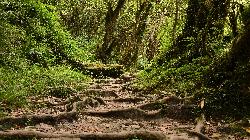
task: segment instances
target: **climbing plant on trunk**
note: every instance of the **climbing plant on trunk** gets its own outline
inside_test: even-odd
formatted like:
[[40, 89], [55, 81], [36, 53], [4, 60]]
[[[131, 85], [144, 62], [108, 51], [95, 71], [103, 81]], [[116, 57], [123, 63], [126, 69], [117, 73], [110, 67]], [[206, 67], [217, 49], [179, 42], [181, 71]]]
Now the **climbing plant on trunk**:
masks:
[[176, 41], [165, 55], [168, 60], [177, 56], [181, 55], [190, 60], [202, 56], [213, 56], [214, 52], [212, 47], [209, 44], [222, 38], [220, 37], [223, 33], [224, 26], [226, 17], [228, 12], [227, 7], [230, 0], [189, 0], [188, 5], [186, 12], [186, 20], [184, 28], [182, 34], [178, 36]]

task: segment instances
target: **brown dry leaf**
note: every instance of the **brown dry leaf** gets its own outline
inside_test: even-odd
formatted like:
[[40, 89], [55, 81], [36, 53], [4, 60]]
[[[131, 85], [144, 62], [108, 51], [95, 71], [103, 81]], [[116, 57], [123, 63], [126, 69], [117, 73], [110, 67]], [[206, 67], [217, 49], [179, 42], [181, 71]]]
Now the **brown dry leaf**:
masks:
[[221, 137], [221, 134], [217, 133], [213, 133], [211, 137], [213, 138], [217, 138]]
[[205, 105], [205, 100], [204, 99], [200, 102], [200, 106], [202, 110], [203, 109]]
[[244, 128], [246, 132], [250, 134], [250, 127], [245, 127], [247, 128]]

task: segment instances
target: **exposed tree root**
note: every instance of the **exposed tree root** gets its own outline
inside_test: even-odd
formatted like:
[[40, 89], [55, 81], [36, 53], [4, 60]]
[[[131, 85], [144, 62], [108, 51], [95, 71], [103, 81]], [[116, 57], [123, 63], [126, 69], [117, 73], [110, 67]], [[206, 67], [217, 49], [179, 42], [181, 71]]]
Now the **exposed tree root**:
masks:
[[101, 105], [106, 105], [106, 103], [101, 99], [103, 98], [95, 97], [93, 98], [85, 98], [85, 99], [80, 101], [76, 101], [72, 103], [70, 103], [66, 105], [65, 104], [65, 109], [67, 112], [74, 111], [81, 111], [87, 108], [88, 107], [97, 107]]
[[[52, 124], [52, 125], [59, 122], [63, 120], [72, 121], [77, 119], [79, 114], [84, 115], [96, 116], [101, 117], [121, 118], [124, 119], [130, 118], [131, 119], [153, 119], [163, 117], [167, 117], [177, 119], [193, 119], [197, 116], [193, 113], [194, 107], [192, 106], [170, 105], [166, 106], [166, 105], [161, 109], [152, 113], [149, 113], [139, 108], [132, 108], [118, 109], [103, 111], [83, 111], [81, 110], [82, 104], [78, 103], [80, 102], [75, 102], [73, 106], [73, 110], [69, 112], [65, 112], [57, 115], [51, 115], [47, 114], [43, 115], [30, 115], [18, 117], [5, 117], [0, 119], [0, 124], [3, 125], [19, 125], [34, 124], [43, 123]], [[82, 105], [86, 105], [86, 101], [81, 101], [85, 103]]]
[[188, 134], [192, 136], [196, 136], [198, 139], [199, 140], [213, 140], [211, 139], [207, 136], [205, 135], [200, 132], [189, 130], [185, 130]]
[[101, 104], [99, 105], [106, 105], [105, 101], [101, 98], [99, 97], [95, 97], [93, 98]]
[[210, 138], [203, 134], [201, 133], [204, 133], [204, 128], [205, 130], [204, 126], [205, 120], [206, 122], [204, 114], [200, 114], [202, 115], [196, 119], [197, 123], [194, 131], [186, 130], [187, 133], [192, 136], [196, 136], [198, 138], [195, 140], [211, 140]]
[[29, 124], [35, 125], [36, 124], [42, 123], [51, 124], [53, 125], [63, 120], [72, 121], [77, 119], [79, 114], [85, 115], [98, 116], [102, 117], [129, 118], [143, 118], [151, 116], [154, 116], [154, 114], [151, 114], [147, 113], [140, 109], [133, 108], [123, 109], [119, 109], [107, 111], [79, 111], [78, 113], [77, 105], [74, 105], [73, 111], [67, 112], [62, 113], [57, 115], [46, 114], [42, 115], [30, 115], [18, 117], [5, 117], [0, 119], [0, 124], [3, 125], [11, 126], [18, 125], [23, 126]]
[[66, 112], [56, 115], [47, 114], [41, 115], [29, 115], [18, 117], [6, 117], [0, 118], [0, 124], [3, 125], [13, 126], [14, 125], [21, 125], [34, 124], [32, 125], [40, 123], [54, 124], [58, 122], [63, 120], [72, 121], [78, 118], [78, 113], [74, 111], [70, 111], [72, 112]]
[[181, 99], [175, 96], [171, 96], [167, 97], [162, 97], [164, 98], [157, 101], [152, 102], [143, 104], [136, 107], [144, 110], [154, 110], [162, 108], [162, 107], [164, 104], [169, 105], [175, 105], [179, 104], [184, 103], [184, 99]]
[[96, 89], [90, 89], [88, 90], [84, 91], [86, 92], [81, 93], [86, 96], [92, 96], [90, 95], [105, 97], [113, 97], [117, 98], [120, 96], [116, 93], [115, 92], [115, 91], [110, 90]]
[[[197, 123], [195, 129], [196, 130], [184, 130], [187, 134], [191, 136], [196, 137], [196, 140], [213, 140], [211, 139], [207, 136], [203, 134], [202, 135], [204, 128], [204, 126], [205, 118], [203, 114], [198, 118], [196, 118]], [[190, 138], [186, 137], [172, 136], [171, 135], [170, 140], [190, 140], [188, 139]]]
[[196, 108], [196, 106], [192, 105], [164, 105], [161, 110], [161, 115], [164, 117], [172, 118], [173, 119], [184, 120], [188, 121], [193, 120], [197, 117], [197, 114], [194, 113]]
[[14, 130], [10, 131], [0, 131], [0, 138], [78, 138], [86, 140], [125, 140], [135, 138], [139, 139], [152, 140], [164, 140], [167, 138], [166, 137], [163, 133], [151, 131], [139, 131], [131, 132], [111, 133], [91, 133], [71, 134], [58, 134], [46, 133], [34, 131], [27, 131], [17, 130]]
[[[4, 130], [14, 126], [20, 126], [22, 130], [24, 126], [29, 126], [41, 123], [48, 124], [57, 129], [55, 126], [60, 122], [68, 121], [69, 122], [76, 121], [79, 119], [85, 119], [80, 116], [91, 116], [124, 119], [121, 121], [126, 121], [126, 119], [137, 121], [137, 120], [150, 121], [154, 119], [165, 118], [171, 118], [175, 120], [186, 121], [194, 120], [197, 116], [194, 112], [197, 106], [190, 104], [191, 100], [186, 98], [179, 98], [173, 95], [162, 95], [158, 97], [149, 95], [147, 97], [143, 91], [135, 91], [137, 92], [141, 92], [142, 95], [138, 96], [140, 93], [129, 92], [124, 94], [127, 98], [121, 98], [120, 94], [125, 93], [120, 91], [121, 85], [115, 85], [124, 83], [126, 80], [129, 81], [133, 78], [128, 76], [121, 80], [113, 79], [101, 79], [97, 80], [98, 84], [85, 91], [71, 94], [62, 98], [46, 97], [44, 101], [38, 98], [30, 101], [30, 102], [46, 105], [48, 107], [61, 108], [64, 106], [66, 107], [60, 111], [66, 111], [56, 115], [51, 114], [37, 115], [29, 115], [17, 117], [8, 117], [0, 118], [0, 124], [3, 129]], [[117, 133], [85, 133], [75, 134], [63, 133], [61, 134], [45, 133], [37, 131], [15, 130], [11, 131], [0, 131], [0, 138], [8, 138], [12, 139], [19, 138], [58, 138], [74, 138], [94, 140], [117, 140], [115, 139], [123, 140], [134, 139], [132, 138], [147, 140], [164, 140], [168, 138], [161, 132], [141, 131]], [[179, 138], [174, 136], [175, 140], [187, 140], [191, 137], [196, 137], [200, 140], [212, 140], [203, 134], [202, 133], [203, 124], [198, 121], [195, 130], [184, 130], [190, 137]], [[134, 107], [124, 108], [115, 108], [111, 110], [109, 109], [101, 111], [104, 107], [110, 107], [110, 106], [106, 104], [110, 102], [114, 103], [113, 107], [120, 106], [129, 106], [134, 105]], [[88, 118], [95, 118], [90, 123], [96, 123], [96, 117], [85, 117]], [[100, 106], [101, 107], [93, 110], [100, 110], [98, 111], [87, 111]], [[122, 87], [126, 89], [130, 83], [125, 83], [126, 85]], [[147, 103], [143, 103], [150, 100], [151, 102]], [[41, 125], [41, 129], [46, 126]], [[129, 128], [129, 130], [134, 130], [134, 128]], [[118, 103], [122, 101], [122, 105]], [[136, 93], [137, 97], [134, 97]], [[140, 105], [136, 104], [140, 102]], [[102, 105], [106, 105], [108, 106], [101, 106]], [[87, 126], [92, 126], [88, 124]], [[118, 91], [118, 95], [116, 91]]]
[[193, 107], [195, 106], [190, 106], [172, 105], [168, 105], [170, 106], [165, 106], [161, 109], [153, 112], [154, 113], [149, 113], [139, 108], [131, 108], [119, 109], [103, 111], [89, 111], [81, 112], [81, 114], [91, 115], [92, 116], [105, 117], [109, 117], [126, 119], [130, 118], [131, 119], [153, 119], [163, 117], [167, 117], [177, 119], [188, 119], [188, 120], [196, 118], [195, 114], [193, 112], [195, 108]]
[[93, 116], [104, 117], [121, 118], [125, 119], [129, 118], [133, 119], [137, 119], [146, 118], [150, 116], [150, 114], [149, 114], [144, 111], [140, 109], [134, 108], [129, 108], [125, 109], [119, 109], [104, 111], [91, 111], [81, 112], [84, 114]]
[[96, 79], [95, 78], [94, 83], [96, 83], [109, 84], [115, 80], [113, 79]]
[[47, 106], [45, 107], [51, 107], [52, 108], [57, 106], [61, 106], [74, 102], [83, 100], [80, 98], [82, 97], [77, 96], [79, 95], [73, 95], [75, 96], [71, 96], [69, 97], [65, 100], [55, 103], [52, 102], [48, 100], [44, 101], [45, 100], [41, 101], [30, 101], [31, 103], [36, 104], [42, 104]]
[[108, 100], [107, 101], [121, 102], [125, 102], [134, 103], [140, 102], [146, 100], [143, 98], [136, 97], [134, 98], [129, 97], [127, 98], [119, 98]]
[[[54, 124], [63, 120], [72, 121], [78, 118], [78, 114], [85, 115], [104, 117], [120, 118], [125, 119], [129, 118], [132, 119], [153, 119], [163, 117], [167, 117], [177, 119], [192, 119], [196, 118], [194, 113], [195, 106], [187, 105], [180, 105], [182, 100], [176, 97], [167, 97], [162, 99], [158, 101], [140, 105], [136, 107], [132, 108], [126, 108], [118, 109], [103, 111], [83, 111], [88, 107], [97, 107], [100, 105], [106, 105], [102, 98], [98, 97], [90, 98], [86, 98], [82, 101], [74, 101], [80, 99], [74, 98], [70, 99], [64, 102], [70, 102], [70, 103], [65, 106], [67, 112], [62, 113], [57, 115], [50, 114], [38, 115], [30, 115], [18, 117], [5, 117], [0, 119], [0, 125], [6, 125], [10, 126], [17, 125], [36, 124], [41, 123]], [[144, 99], [140, 98], [125, 98], [123, 99], [112, 99], [115, 101], [140, 101]], [[153, 113], [146, 112], [152, 109]], [[73, 104], [71, 100], [72, 100], [73, 99]]]

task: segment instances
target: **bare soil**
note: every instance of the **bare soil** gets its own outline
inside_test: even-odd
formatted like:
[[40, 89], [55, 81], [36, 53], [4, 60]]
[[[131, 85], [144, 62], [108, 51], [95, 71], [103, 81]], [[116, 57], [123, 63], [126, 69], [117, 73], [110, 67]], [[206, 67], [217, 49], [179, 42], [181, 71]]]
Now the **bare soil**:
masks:
[[0, 138], [11, 138], [15, 139], [22, 138], [26, 139], [31, 138], [51, 140], [66, 139], [80, 139], [93, 140], [97, 139], [104, 140], [134, 139], [155, 140], [174, 139], [178, 140], [185, 139], [197, 139], [196, 135], [202, 135], [208, 139], [233, 140], [246, 140], [250, 137], [242, 137], [237, 134], [229, 131], [229, 125], [222, 122], [208, 120], [203, 123], [203, 130], [196, 131], [197, 124], [195, 110], [198, 106], [189, 103], [186, 99], [182, 99], [174, 96], [157, 94], [143, 94], [143, 91], [136, 91], [131, 88], [130, 83], [135, 78], [131, 75], [123, 75], [119, 78], [113, 78], [95, 79], [85, 91], [74, 93], [67, 97], [39, 96], [28, 97], [29, 108], [22, 108], [11, 111], [7, 117], [0, 118]]

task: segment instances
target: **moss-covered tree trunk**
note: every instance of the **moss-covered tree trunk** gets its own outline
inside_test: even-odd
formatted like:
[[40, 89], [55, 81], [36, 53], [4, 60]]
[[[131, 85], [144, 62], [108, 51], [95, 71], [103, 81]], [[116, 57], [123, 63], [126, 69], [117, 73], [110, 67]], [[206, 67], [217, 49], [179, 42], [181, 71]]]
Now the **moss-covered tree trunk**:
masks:
[[212, 89], [212, 93], [206, 94], [209, 103], [208, 105], [212, 111], [216, 108], [211, 108], [215, 107], [223, 109], [218, 111], [223, 111], [224, 113], [231, 114], [237, 116], [241, 116], [244, 114], [249, 114], [250, 98], [250, 80], [249, 82], [250, 76], [250, 22], [245, 27], [244, 32], [238, 35], [233, 42], [232, 46], [226, 56], [220, 59], [216, 60], [214, 64], [211, 65], [209, 71], [204, 75], [205, 81], [205, 86], [210, 89]]
[[103, 41], [103, 43], [101, 46], [97, 46], [100, 48], [97, 48], [96, 57], [102, 61], [103, 63], [107, 63], [112, 51], [114, 48], [116, 43], [114, 38], [113, 35], [115, 30], [115, 26], [117, 22], [117, 20], [122, 9], [125, 5], [126, 0], [119, 0], [115, 9], [114, 11], [113, 9], [110, 2], [108, 4], [108, 10], [105, 19], [105, 33]]
[[133, 40], [130, 40], [134, 42], [132, 46], [128, 49], [130, 50], [126, 52], [123, 60], [121, 60], [121, 63], [125, 65], [131, 65], [135, 62], [137, 61], [138, 56], [140, 47], [139, 47], [142, 42], [144, 31], [145, 33], [148, 18], [152, 7], [152, 3], [148, 2], [149, 1], [145, 1], [139, 4], [139, 8], [136, 12], [135, 15], [135, 21], [136, 21], [134, 25], [133, 26], [134, 31], [133, 32]]
[[189, 58], [195, 58], [201, 56], [207, 55], [211, 55], [213, 54], [213, 50], [209, 47], [209, 43], [215, 40], [218, 40], [220, 36], [223, 32], [224, 25], [226, 16], [227, 16], [227, 7], [229, 3], [229, 0], [189, 0], [188, 4], [186, 21], [185, 24], [182, 34], [178, 36], [170, 51], [167, 53], [166, 57], [170, 59], [186, 53], [187, 51], [191, 51]]
[[177, 29], [177, 28], [179, 17], [179, 2], [180, 4], [179, 0], [175, 0], [175, 9], [174, 18], [173, 29], [172, 34], [172, 38], [175, 44], [176, 35]]

